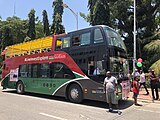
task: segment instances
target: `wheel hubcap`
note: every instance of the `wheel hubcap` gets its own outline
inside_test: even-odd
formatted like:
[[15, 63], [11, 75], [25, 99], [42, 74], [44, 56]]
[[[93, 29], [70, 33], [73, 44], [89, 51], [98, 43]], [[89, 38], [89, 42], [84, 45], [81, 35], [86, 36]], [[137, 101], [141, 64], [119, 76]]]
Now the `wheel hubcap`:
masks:
[[21, 92], [22, 90], [22, 85], [20, 83], [18, 86], [18, 92]]
[[74, 99], [78, 98], [79, 94], [78, 95], [78, 90], [76, 89], [72, 89], [71, 92], [71, 97]]

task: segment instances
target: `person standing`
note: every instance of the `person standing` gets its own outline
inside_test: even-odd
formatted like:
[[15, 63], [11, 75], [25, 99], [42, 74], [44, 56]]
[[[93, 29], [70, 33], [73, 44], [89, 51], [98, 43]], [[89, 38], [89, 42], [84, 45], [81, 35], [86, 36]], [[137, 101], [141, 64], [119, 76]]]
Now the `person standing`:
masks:
[[[158, 76], [157, 78], [154, 72], [154, 70], [151, 70], [150, 73], [150, 83], [152, 94], [152, 95], [153, 100], [158, 100], [159, 99], [158, 86]], [[156, 99], [155, 97], [154, 92], [155, 90], [156, 95]]]
[[[104, 80], [104, 85], [103, 83], [104, 87], [106, 96], [106, 100], [109, 105], [109, 112], [112, 112], [113, 111], [112, 106], [112, 104], [115, 104], [117, 108], [118, 109], [118, 100], [116, 99], [118, 91], [117, 80], [114, 76], [112, 76], [110, 71], [107, 71], [106, 76], [106, 78]], [[119, 111], [120, 110], [117, 110], [119, 115], [120, 114], [122, 113]]]
[[146, 95], [150, 95], [149, 94], [148, 90], [146, 86], [146, 81], [145, 74], [141, 69], [140, 74], [140, 89], [142, 85], [143, 85], [146, 91]]
[[137, 103], [137, 99], [139, 92], [139, 81], [138, 83], [139, 79], [139, 76], [135, 76], [133, 81], [133, 85], [132, 92], [133, 92], [134, 104], [137, 106], [141, 106], [141, 105]]

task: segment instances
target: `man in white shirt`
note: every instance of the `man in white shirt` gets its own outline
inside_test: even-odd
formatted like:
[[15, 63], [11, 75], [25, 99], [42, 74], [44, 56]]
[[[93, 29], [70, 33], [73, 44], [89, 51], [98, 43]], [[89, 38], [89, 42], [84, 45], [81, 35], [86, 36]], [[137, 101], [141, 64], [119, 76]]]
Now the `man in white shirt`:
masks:
[[150, 95], [149, 94], [148, 90], [146, 86], [146, 81], [145, 74], [141, 69], [140, 74], [140, 87], [143, 85], [146, 91], [146, 95]]
[[[118, 91], [117, 80], [114, 76], [112, 76], [110, 71], [107, 71], [105, 80], [104, 81], [104, 85], [106, 96], [106, 100], [109, 105], [109, 112], [112, 112], [112, 104], [115, 104], [118, 109], [118, 101], [116, 97], [118, 96], [116, 95]], [[117, 109], [119, 115], [120, 114], [122, 113], [118, 110]]]

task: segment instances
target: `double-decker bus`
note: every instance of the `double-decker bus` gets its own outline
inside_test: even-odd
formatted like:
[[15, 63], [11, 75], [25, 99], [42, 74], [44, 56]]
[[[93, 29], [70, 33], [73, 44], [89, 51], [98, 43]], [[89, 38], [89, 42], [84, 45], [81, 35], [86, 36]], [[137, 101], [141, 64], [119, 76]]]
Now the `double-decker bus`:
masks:
[[6, 47], [5, 51], [3, 53], [5, 57], [2, 67], [2, 79], [1, 84], [4, 89], [7, 88], [16, 89], [17, 93], [22, 94], [25, 92], [29, 92], [52, 95], [55, 96], [61, 96], [65, 97], [71, 101], [77, 103], [82, 102], [83, 99], [87, 99], [101, 101], [107, 101], [104, 92], [103, 83], [105, 76], [106, 71], [110, 70], [115, 77], [117, 77], [119, 85], [118, 94], [119, 92], [119, 99], [126, 96], [129, 91], [129, 81], [127, 77], [128, 71], [127, 53], [126, 48], [119, 34], [111, 28], [103, 25], [99, 25], [84, 29], [75, 31], [69, 33], [57, 35], [53, 35], [35, 40], [27, 42]]

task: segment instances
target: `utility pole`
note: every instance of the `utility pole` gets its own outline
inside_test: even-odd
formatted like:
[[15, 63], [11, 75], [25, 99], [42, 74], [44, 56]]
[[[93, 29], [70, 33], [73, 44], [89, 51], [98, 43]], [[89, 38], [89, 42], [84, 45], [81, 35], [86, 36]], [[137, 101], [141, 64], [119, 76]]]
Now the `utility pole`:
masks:
[[134, 33], [133, 31], [134, 37], [134, 50], [133, 63], [133, 72], [135, 72], [136, 65], [135, 67], [136, 61], [136, 0], [134, 0]]

